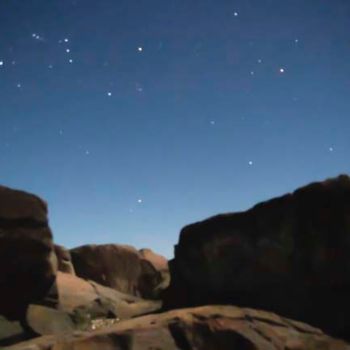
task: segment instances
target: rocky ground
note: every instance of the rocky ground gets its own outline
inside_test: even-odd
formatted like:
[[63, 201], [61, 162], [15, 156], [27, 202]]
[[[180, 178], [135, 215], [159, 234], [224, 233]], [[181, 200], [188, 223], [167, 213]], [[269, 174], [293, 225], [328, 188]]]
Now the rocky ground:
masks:
[[170, 261], [148, 249], [138, 250], [132, 247], [114, 244], [81, 246], [70, 250], [55, 244], [48, 222], [46, 202], [34, 195], [0, 186], [0, 349], [27, 350], [93, 350], [97, 349], [146, 350], [208, 350], [212, 349], [233, 350], [350, 350], [350, 303], [348, 299], [350, 292], [350, 177], [343, 175], [336, 178], [306, 186], [292, 193], [257, 205], [246, 212], [223, 214], [185, 227], [175, 248], [175, 258]]

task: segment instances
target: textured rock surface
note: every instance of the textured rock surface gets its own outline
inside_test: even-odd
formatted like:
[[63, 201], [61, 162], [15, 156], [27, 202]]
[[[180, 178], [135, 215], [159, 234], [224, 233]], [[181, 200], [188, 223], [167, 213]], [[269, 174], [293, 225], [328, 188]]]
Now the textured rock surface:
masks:
[[43, 299], [54, 282], [57, 268], [56, 256], [53, 251], [52, 235], [47, 221], [47, 206], [39, 197], [23, 192], [0, 186], [0, 309], [0, 313], [11, 319], [23, 319], [28, 305]]
[[139, 299], [140, 298], [122, 293], [107, 287], [102, 286], [92, 281], [88, 281], [69, 274], [59, 272], [57, 276], [57, 282], [59, 293], [59, 309], [68, 313], [76, 317], [85, 318], [86, 321], [96, 318], [113, 318], [126, 319], [147, 313], [153, 312], [160, 309], [161, 303], [156, 301]]
[[55, 244], [54, 248], [58, 263], [58, 269], [59, 271], [75, 275], [75, 272], [71, 257], [69, 250], [64, 247], [60, 245]]
[[325, 335], [319, 330], [298, 322], [282, 318], [274, 314], [248, 309], [242, 309], [231, 306], [206, 306], [206, 307], [178, 310], [156, 315], [151, 315], [121, 322], [104, 329], [89, 333], [83, 333], [56, 338], [51, 336], [39, 338], [10, 347], [7, 349], [18, 350], [129, 350], [211, 350], [215, 349], [226, 350], [350, 350], [350, 346], [339, 340], [333, 339]]
[[156, 298], [159, 293], [158, 287], [163, 281], [162, 273], [148, 260], [143, 258], [140, 252], [133, 247], [120, 245], [107, 244], [105, 245], [88, 245], [76, 248], [71, 250], [72, 261], [77, 275], [83, 278], [93, 280], [100, 284], [131, 295], [147, 298]]
[[210, 304], [231, 304], [268, 310], [318, 326], [333, 335], [350, 339], [350, 179], [347, 175], [304, 187], [290, 194], [259, 204], [246, 212], [220, 215], [208, 219], [188, 226], [182, 230], [179, 242], [175, 249], [175, 258], [170, 264], [172, 280], [170, 288], [165, 293], [166, 308], [171, 308]]

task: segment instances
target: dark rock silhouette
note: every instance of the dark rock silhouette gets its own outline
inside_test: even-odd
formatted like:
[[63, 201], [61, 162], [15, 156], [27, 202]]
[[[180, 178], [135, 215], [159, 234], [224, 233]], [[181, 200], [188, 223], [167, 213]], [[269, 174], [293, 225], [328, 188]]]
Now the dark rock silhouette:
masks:
[[[88, 245], [72, 249], [70, 252], [77, 276], [95, 281], [100, 284], [117, 290], [121, 292], [149, 299], [156, 298], [159, 293], [159, 286], [163, 281], [163, 277], [162, 272], [157, 270], [157, 266], [150, 261], [143, 257], [141, 253], [131, 246], [127, 246], [110, 244], [104, 245]], [[162, 268], [166, 264], [161, 264]], [[159, 256], [158, 261], [162, 260]], [[153, 257], [157, 256], [153, 253]]]
[[319, 330], [302, 323], [282, 318], [274, 314], [248, 309], [242, 309], [232, 306], [205, 306], [205, 307], [177, 310], [160, 314], [145, 316], [121, 322], [92, 333], [83, 333], [61, 337], [47, 336], [19, 344], [10, 348], [14, 350], [37, 350], [41, 349], [52, 350], [93, 350], [97, 349], [144, 350], [158, 349], [169, 350], [189, 350], [193, 349], [204, 350], [317, 350], [325, 349], [330, 350], [349, 350], [350, 346], [339, 340], [332, 339], [324, 334]]
[[[304, 187], [292, 193], [257, 205], [246, 212], [220, 215], [186, 227], [182, 230], [174, 259], [170, 262], [171, 283], [169, 289], [169, 269], [167, 260], [149, 249], [136, 250], [132, 247], [113, 244], [83, 246], [70, 250], [53, 244], [51, 231], [48, 225], [46, 204], [39, 197], [0, 186], [0, 348], [11, 350], [90, 350], [100, 349], [229, 350], [350, 350], [350, 345], [326, 335], [315, 326], [332, 335], [350, 340], [349, 296], [350, 292], [350, 260], [348, 253], [350, 246], [350, 177], [340, 177]], [[192, 308], [164, 312], [164, 309], [188, 307]]]
[[220, 215], [208, 219], [185, 227], [181, 232], [179, 242], [175, 249], [175, 258], [170, 262], [171, 284], [165, 295], [165, 308], [173, 308], [212, 304], [231, 304], [267, 310], [314, 325], [335, 336], [350, 339], [350, 204], [350, 178], [344, 175], [326, 181], [311, 184], [292, 193], [257, 205], [246, 212]]
[[57, 267], [57, 263], [53, 248], [52, 235], [48, 224], [46, 203], [38, 197], [22, 191], [14, 190], [0, 186], [0, 193], [0, 313], [11, 320], [23, 319], [29, 304], [42, 300], [54, 283]]

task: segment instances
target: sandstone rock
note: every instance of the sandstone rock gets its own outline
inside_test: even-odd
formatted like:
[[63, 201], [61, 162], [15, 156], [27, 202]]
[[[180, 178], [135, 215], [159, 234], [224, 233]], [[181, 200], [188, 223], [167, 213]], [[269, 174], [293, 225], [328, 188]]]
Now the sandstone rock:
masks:
[[161, 306], [161, 302], [140, 299], [140, 298], [122, 293], [107, 287], [102, 286], [92, 281], [88, 281], [69, 274], [58, 272], [57, 277], [57, 282], [59, 294], [59, 310], [64, 311], [76, 318], [80, 316], [80, 320], [76, 319], [77, 322], [88, 322], [93, 319], [98, 318], [113, 318], [126, 319], [147, 313], [153, 312], [159, 310]]
[[284, 316], [304, 321], [319, 327], [332, 335], [350, 339], [350, 204], [350, 178], [344, 175], [337, 178], [309, 185], [289, 194], [257, 205], [246, 212], [220, 215], [208, 219], [188, 226], [182, 230], [178, 244], [175, 249], [175, 257], [170, 266], [172, 280], [170, 287], [164, 295], [166, 308], [172, 308], [211, 304], [230, 304], [274, 311]]
[[[169, 271], [168, 260], [164, 257], [154, 252], [150, 249], [142, 249], [138, 251], [143, 259], [151, 264], [152, 266], [157, 272], [161, 276], [159, 284], [155, 287], [149, 292], [149, 296], [155, 298], [160, 298], [160, 294], [169, 286], [170, 282], [170, 275]], [[145, 284], [147, 284], [147, 277], [146, 279]], [[155, 282], [157, 285], [158, 278]], [[149, 275], [153, 275], [152, 271]], [[142, 289], [146, 289], [146, 287]], [[145, 274], [146, 277], [148, 276]]]
[[23, 328], [18, 321], [10, 321], [4, 317], [0, 315], [0, 349], [2, 348], [1, 347], [9, 344], [21, 341], [27, 339], [25, 333], [26, 333]]
[[69, 250], [64, 247], [60, 245], [55, 244], [54, 248], [58, 263], [58, 269], [59, 271], [75, 275], [74, 267], [72, 262], [71, 257]]
[[77, 275], [83, 278], [92, 280], [102, 285], [112, 288], [121, 292], [149, 299], [156, 298], [159, 293], [159, 287], [163, 282], [163, 276], [162, 272], [157, 270], [157, 264], [163, 268], [165, 265], [160, 256], [149, 254], [146, 256], [153, 256], [154, 264], [147, 258], [143, 258], [142, 254], [133, 247], [113, 244], [108, 244], [104, 245], [88, 245], [76, 248], [71, 250], [72, 261]]
[[171, 311], [162, 314], [146, 316], [118, 323], [91, 333], [83, 333], [59, 337], [43, 337], [8, 348], [8, 350], [96, 350], [148, 350], [152, 349], [175, 350], [268, 350], [350, 350], [350, 346], [344, 342], [328, 337], [319, 330], [305, 324], [286, 319], [270, 313], [248, 309], [242, 309], [231, 306], [207, 306], [203, 307]]
[[77, 328], [68, 313], [58, 310], [40, 305], [29, 305], [26, 316], [27, 323], [30, 327], [36, 334], [43, 335], [55, 334], [56, 335], [61, 335], [73, 332]]
[[0, 294], [0, 313], [10, 319], [23, 319], [29, 304], [44, 299], [48, 291], [53, 285], [57, 268], [57, 262], [53, 250], [52, 235], [48, 225], [46, 204], [38, 197], [22, 191], [14, 190], [0, 186]]

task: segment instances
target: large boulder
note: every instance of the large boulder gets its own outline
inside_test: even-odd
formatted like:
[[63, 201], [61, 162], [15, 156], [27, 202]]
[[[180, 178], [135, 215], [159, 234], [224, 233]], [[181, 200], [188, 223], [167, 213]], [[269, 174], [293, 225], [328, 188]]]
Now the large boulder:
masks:
[[149, 350], [153, 349], [174, 350], [210, 350], [214, 349], [227, 350], [350, 350], [350, 346], [342, 341], [328, 337], [319, 330], [302, 323], [283, 318], [271, 313], [249, 309], [242, 309], [231, 306], [205, 306], [205, 307], [177, 310], [155, 315], [151, 315], [117, 323], [108, 327], [104, 327], [93, 332], [56, 337], [48, 336], [15, 345], [7, 350], [76, 350], [80, 349], [89, 350]]
[[285, 316], [303, 321], [321, 328], [333, 335], [350, 339], [350, 177], [343, 175], [337, 178], [311, 184], [292, 193], [260, 204], [245, 212], [219, 215], [185, 227], [181, 232], [179, 242], [175, 249], [175, 259], [170, 263], [171, 285], [164, 295], [166, 308], [172, 308], [211, 304], [231, 304], [273, 311]]
[[0, 313], [10, 320], [23, 319], [29, 304], [43, 300], [54, 283], [57, 267], [56, 257], [53, 250], [52, 235], [48, 224], [46, 203], [37, 196], [22, 191], [14, 190], [0, 186]]
[[[75, 248], [70, 251], [73, 263], [77, 276], [95, 281], [100, 284], [128, 294], [149, 299], [157, 298], [159, 291], [159, 286], [164, 282], [163, 271], [157, 269], [157, 261], [162, 268], [166, 265], [160, 256], [150, 254], [145, 257], [137, 250], [130, 246], [109, 244], [103, 245], [87, 245]], [[148, 257], [152, 255], [152, 258]]]

